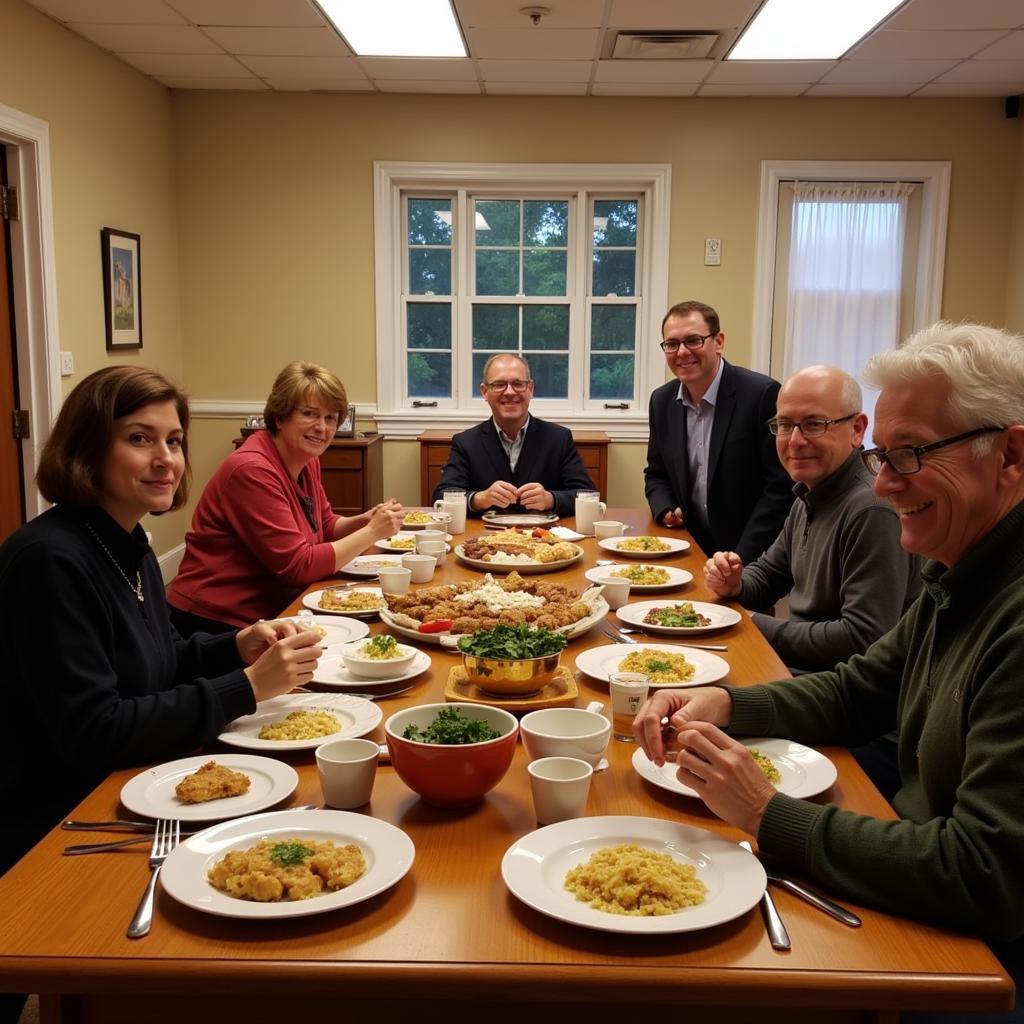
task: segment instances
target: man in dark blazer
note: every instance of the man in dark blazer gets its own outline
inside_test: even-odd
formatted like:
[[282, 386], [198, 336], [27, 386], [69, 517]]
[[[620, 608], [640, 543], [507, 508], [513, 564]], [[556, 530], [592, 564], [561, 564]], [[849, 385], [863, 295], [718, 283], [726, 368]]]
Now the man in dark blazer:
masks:
[[774, 416], [779, 384], [770, 377], [727, 363], [721, 356], [725, 341], [717, 312], [702, 302], [688, 301], [671, 307], [662, 323], [662, 336], [667, 365], [677, 378], [656, 389], [650, 398], [648, 459], [645, 474], [645, 491], [653, 517], [667, 527], [686, 527], [706, 554], [722, 550], [734, 550], [746, 563], [759, 557], [778, 535], [793, 501], [792, 484], [779, 460], [766, 422]]
[[529, 406], [535, 389], [527, 363], [521, 357], [503, 352], [488, 359], [479, 391], [492, 410], [492, 418], [453, 437], [449, 457], [432, 500], [441, 498], [445, 490], [462, 489], [467, 492], [467, 515], [478, 517], [490, 508], [511, 512], [555, 512], [559, 517], [574, 515], [576, 492], [597, 490], [583, 465], [568, 428], [529, 416]]

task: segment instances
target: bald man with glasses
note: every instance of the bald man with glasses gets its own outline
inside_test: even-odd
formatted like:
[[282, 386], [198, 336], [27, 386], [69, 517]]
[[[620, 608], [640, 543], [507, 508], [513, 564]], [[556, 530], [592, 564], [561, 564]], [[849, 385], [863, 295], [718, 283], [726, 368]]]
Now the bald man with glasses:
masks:
[[449, 457], [431, 500], [439, 500], [446, 490], [461, 489], [467, 492], [467, 515], [478, 517], [490, 509], [511, 513], [552, 512], [560, 517], [573, 516], [576, 492], [597, 490], [583, 465], [569, 429], [528, 414], [535, 387], [526, 360], [514, 353], [500, 353], [490, 357], [484, 368], [479, 391], [493, 413], [490, 419], [453, 437]]

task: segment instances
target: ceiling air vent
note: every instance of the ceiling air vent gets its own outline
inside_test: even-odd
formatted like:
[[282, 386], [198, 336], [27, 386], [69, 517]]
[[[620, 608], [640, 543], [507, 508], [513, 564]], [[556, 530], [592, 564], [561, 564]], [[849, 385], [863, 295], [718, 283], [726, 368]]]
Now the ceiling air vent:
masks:
[[684, 60], [706, 58], [719, 38], [718, 33], [708, 32], [657, 31], [635, 32], [617, 32], [611, 56], [614, 59], [671, 60]]

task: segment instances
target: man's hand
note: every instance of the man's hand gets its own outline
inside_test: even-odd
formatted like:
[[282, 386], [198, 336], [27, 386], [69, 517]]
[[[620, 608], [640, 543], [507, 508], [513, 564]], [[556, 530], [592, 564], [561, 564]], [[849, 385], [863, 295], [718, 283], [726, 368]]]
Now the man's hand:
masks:
[[554, 496], [540, 484], [535, 482], [530, 482], [519, 487], [517, 495], [519, 503], [526, 508], [537, 511], [547, 511], [553, 508], [555, 503]]
[[685, 690], [666, 689], [655, 691], [640, 709], [633, 722], [634, 735], [651, 761], [660, 766], [668, 760], [674, 760], [677, 747], [675, 740], [676, 733], [689, 722], [700, 721], [722, 726], [728, 725], [732, 716], [732, 701], [727, 691], [719, 687], [699, 687]]
[[661, 521], [662, 525], [671, 528], [680, 528], [684, 526], [684, 515], [681, 507], [678, 507], [665, 513]]
[[479, 502], [476, 508], [487, 508], [491, 507], [506, 508], [518, 501], [518, 490], [513, 484], [499, 479], [493, 483], [484, 491], [478, 491], [474, 496], [474, 502]]
[[734, 552], [717, 552], [705, 562], [703, 573], [706, 586], [721, 598], [729, 598], [739, 594], [742, 586], [742, 572], [743, 564], [739, 555]]

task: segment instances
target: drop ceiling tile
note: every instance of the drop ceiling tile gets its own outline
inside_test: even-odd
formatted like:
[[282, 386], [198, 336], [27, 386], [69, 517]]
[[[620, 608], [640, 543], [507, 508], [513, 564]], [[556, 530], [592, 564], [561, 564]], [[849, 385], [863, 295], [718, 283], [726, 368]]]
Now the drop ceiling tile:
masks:
[[269, 91], [267, 85], [259, 79], [254, 77], [244, 78], [219, 78], [196, 76], [180, 76], [168, 75], [160, 76], [159, 80], [172, 89], [189, 90], [222, 91]]
[[822, 97], [893, 96], [907, 96], [920, 84], [916, 82], [895, 83], [890, 81], [876, 82], [865, 81], [834, 84], [825, 83], [814, 85], [808, 88], [805, 95]]
[[723, 61], [715, 66], [708, 78], [708, 82], [719, 83], [809, 84], [817, 81], [825, 74], [836, 66], [838, 62], [832, 61]]
[[591, 59], [596, 55], [600, 34], [597, 29], [555, 29], [547, 30], [541, 27], [536, 29], [469, 29], [467, 34], [471, 55], [476, 58], [505, 59]]
[[701, 86], [697, 95], [704, 97], [755, 96], [794, 96], [801, 95], [808, 87], [805, 83], [787, 84], [734, 84], [710, 83]]
[[352, 56], [351, 52], [338, 35], [327, 27], [236, 27], [208, 26], [203, 29], [204, 33], [229, 52], [239, 54], [290, 56]]
[[626, 29], [699, 30], [727, 28], [737, 28], [746, 24], [760, 5], [760, 0], [662, 0], [613, 0], [608, 22], [613, 27]]
[[944, 83], [1003, 83], [1008, 86], [1013, 86], [1019, 91], [1024, 91], [1024, 63], [1018, 61], [971, 60], [962, 62], [938, 80]]
[[975, 29], [1014, 28], [1024, 24], [1024, 10], [1019, 0], [914, 0], [886, 22], [886, 29]]
[[308, 0], [167, 0], [170, 5], [195, 24], [200, 25], [243, 26], [315, 26], [324, 24], [324, 20]]
[[1002, 29], [967, 31], [910, 31], [882, 30], [874, 33], [847, 55], [847, 59], [902, 59], [965, 58], [971, 56], [1003, 35]]
[[93, 23], [150, 24], [177, 25], [184, 24], [186, 20], [160, 0], [91, 0], [87, 5], [80, 0], [29, 0], [32, 6], [53, 18], [62, 22]]
[[923, 86], [912, 94], [913, 97], [938, 98], [979, 97], [997, 97], [1002, 101], [1006, 94], [1006, 87], [997, 83], [962, 83], [956, 84], [930, 83]]
[[148, 75], [159, 78], [164, 75], [180, 77], [222, 77], [226, 78], [251, 77], [249, 70], [244, 67], [234, 58], [228, 55], [159, 54], [151, 53], [116, 53], [117, 57]]
[[592, 94], [598, 96], [693, 96], [699, 87], [696, 83], [657, 83], [647, 84], [614, 82], [616, 83], [595, 83], [591, 88]]
[[435, 58], [437, 59], [401, 58], [361, 58], [360, 63], [366, 74], [372, 78], [392, 81], [407, 80], [462, 82], [477, 82], [477, 77], [473, 61], [461, 59]]
[[114, 52], [185, 53], [198, 54], [223, 52], [219, 46], [195, 27], [184, 25], [125, 25], [78, 23], [68, 23], [67, 27], [106, 50]]
[[842, 61], [821, 80], [821, 84], [888, 83], [923, 83], [936, 78], [957, 65], [958, 61], [954, 59], [947, 60], [932, 60]]
[[1011, 33], [992, 45], [974, 55], [974, 59], [981, 60], [999, 59], [1018, 60], [1024, 60], [1024, 31], [1017, 31]]
[[690, 83], [702, 81], [713, 66], [712, 60], [599, 60], [594, 81], [607, 82], [635, 82]]
[[238, 59], [253, 72], [268, 81], [273, 77], [293, 80], [314, 79], [321, 81], [346, 82], [366, 78], [356, 59], [349, 58], [311, 57], [286, 57], [247, 55]]
[[555, 60], [479, 60], [478, 65], [481, 76], [487, 83], [502, 81], [509, 82], [589, 82], [593, 63], [589, 61]]
[[[464, 30], [471, 28], [533, 28], [528, 17], [521, 13], [522, 7], [530, 5], [524, 0], [455, 0], [457, 15]], [[602, 25], [604, 0], [573, 0], [569, 3], [563, 1], [557, 4], [545, 3], [550, 12], [543, 17], [537, 28], [596, 28]]]
[[351, 93], [376, 92], [373, 84], [367, 80], [339, 80], [329, 76], [313, 76], [296, 78], [285, 75], [266, 75], [265, 79], [270, 88], [279, 92], [340, 92]]
[[400, 93], [467, 94], [481, 94], [481, 88], [477, 81], [449, 81], [439, 80], [421, 81], [374, 79], [374, 84], [383, 92]]
[[488, 82], [485, 87], [488, 95], [575, 95], [582, 96], [587, 94], [587, 83], [553, 82]]

